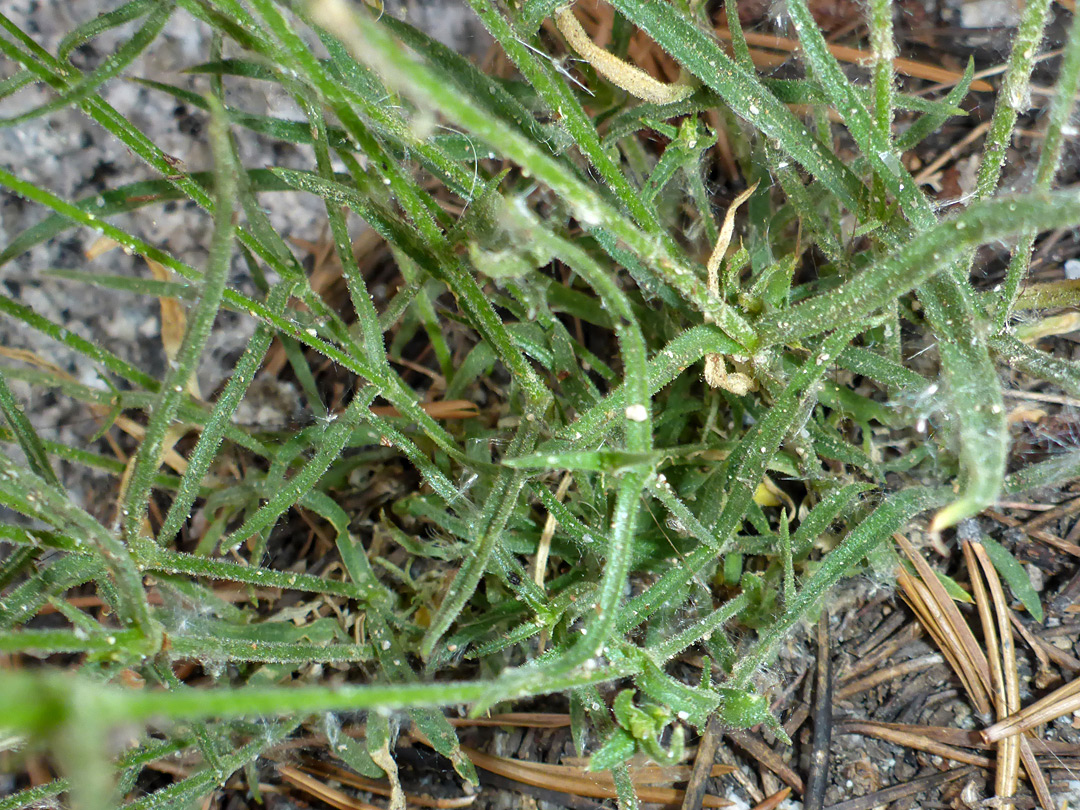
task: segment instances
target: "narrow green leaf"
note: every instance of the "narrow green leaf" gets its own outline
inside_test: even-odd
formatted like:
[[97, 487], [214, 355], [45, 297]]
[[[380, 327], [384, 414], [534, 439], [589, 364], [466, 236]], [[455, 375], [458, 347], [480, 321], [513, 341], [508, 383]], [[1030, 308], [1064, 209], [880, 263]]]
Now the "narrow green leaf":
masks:
[[200, 300], [190, 315], [184, 338], [173, 365], [162, 386], [158, 401], [153, 408], [143, 441], [140, 446], [125, 496], [123, 526], [124, 538], [133, 549], [139, 547], [153, 476], [160, 463], [167, 432], [180, 406], [188, 381], [195, 372], [221, 302], [230, 266], [234, 236], [233, 201], [236, 195], [236, 179], [222, 114], [219, 109], [211, 118], [211, 142], [216, 161], [215, 180], [217, 207], [209, 261], [200, 291]]
[[1024, 568], [1006, 548], [983, 533], [981, 542], [995, 568], [1009, 586], [1012, 592], [1037, 622], [1045, 620], [1040, 598]]
[[61, 486], [60, 482], [51, 466], [44, 446], [21, 406], [15, 399], [7, 385], [3, 373], [0, 371], [0, 409], [7, 421], [32, 471], [39, 476], [48, 484], [57, 488]]
[[559, 453], [537, 453], [504, 459], [502, 464], [516, 469], [539, 470], [561, 469], [570, 470], [585, 470], [618, 474], [629, 469], [643, 465], [655, 465], [663, 456], [663, 452], [635, 453], [620, 451], [568, 451]]

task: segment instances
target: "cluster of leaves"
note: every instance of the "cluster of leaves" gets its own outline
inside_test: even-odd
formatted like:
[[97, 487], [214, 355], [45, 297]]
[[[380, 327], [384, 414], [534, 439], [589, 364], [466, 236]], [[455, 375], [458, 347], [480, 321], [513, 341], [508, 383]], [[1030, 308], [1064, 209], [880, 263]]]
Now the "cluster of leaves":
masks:
[[[197, 750], [205, 767], [131, 806], [179, 807], [248, 766], [302, 723], [321, 715], [335, 755], [370, 775], [389, 772], [387, 712], [402, 711], [468, 780], [476, 777], [440, 707], [469, 703], [477, 712], [533, 694], [567, 693], [579, 743], [591, 727], [605, 735], [596, 766], [613, 769], [624, 807], [634, 803], [625, 760], [638, 749], [662, 761], [678, 754], [684, 731], [717, 712], [730, 726], [776, 725], [751, 678], [834, 584], [872, 558], [893, 566], [886, 538], [928, 509], [942, 530], [1000, 497], [1075, 477], [1080, 453], [1007, 473], [1008, 434], [997, 365], [1002, 360], [1077, 396], [1080, 368], [1025, 345], [1009, 329], [1036, 233], [1080, 222], [1076, 191], [1050, 191], [1080, 68], [1080, 36], [1070, 39], [1033, 191], [1003, 200], [993, 195], [1048, 12], [1048, 0], [1028, 1], [969, 206], [942, 220], [900, 158], [959, 112], [972, 72], [943, 100], [933, 102], [895, 92], [890, 1], [871, 1], [872, 86], [861, 89], [841, 71], [802, 0], [787, 3], [805, 57], [806, 79], [764, 81], [756, 75], [729, 0], [734, 58], [717, 45], [704, 4], [616, 0], [615, 56], [579, 66], [584, 85], [548, 56], [539, 23], [558, 14], [562, 32], [575, 30], [559, 0], [529, 0], [513, 11], [484, 0], [469, 3], [518, 71], [516, 80], [497, 79], [404, 22], [335, 0], [132, 0], [69, 33], [52, 55], [1, 14], [0, 51], [21, 68], [0, 85], [0, 98], [34, 82], [53, 88], [55, 100], [2, 122], [9, 126], [71, 106], [82, 110], [161, 177], [71, 202], [0, 168], [0, 186], [52, 211], [3, 250], [0, 263], [75, 225], [96, 231], [174, 275], [167, 281], [67, 272], [66, 279], [187, 303], [186, 329], [163, 380], [2, 295], [2, 313], [81, 355], [106, 386], [86, 386], [46, 365], [4, 365], [0, 393], [9, 447], [0, 457], [0, 503], [29, 519], [0, 527], [8, 553], [0, 568], [0, 653], [23, 655], [24, 668], [0, 671], [5, 730], [26, 746], [49, 744], [67, 776], [2, 802], [17, 808], [73, 789], [76, 801], [97, 806], [132, 788], [146, 764], [176, 751]], [[214, 29], [207, 95], [151, 80], [143, 83], [208, 113], [214, 170], [187, 173], [99, 94], [182, 12]], [[111, 415], [145, 414], [143, 437], [131, 462], [41, 439], [3, 378], [54, 389]], [[322, 198], [352, 305], [347, 314], [330, 309], [258, 202], [258, 195], [291, 189]], [[319, 422], [287, 436], [234, 424], [233, 417], [276, 338]], [[180, 198], [196, 202], [214, 223], [208, 263], [201, 270], [109, 223], [112, 215]], [[695, 259], [727, 241], [708, 188], [711, 119], [724, 128], [751, 186], [744, 243], [708, 269]], [[338, 502], [355, 468], [404, 457], [423, 481], [377, 525], [359, 529]], [[274, 528], [293, 509], [329, 525], [343, 577], [280, 570], [264, 564]], [[189, 385], [221, 308], [252, 317], [258, 328], [215, 401], [200, 400]], [[391, 362], [418, 335], [430, 345], [446, 400], [486, 397], [482, 416], [447, 425], [432, 416]], [[116, 473], [122, 492], [117, 526], [102, 525], [65, 492], [53, 459]], [[387, 242], [404, 283], [379, 312], [348, 238], [353, 214]], [[646, 104], [625, 92], [648, 82], [619, 59], [634, 26], [647, 32], [684, 70], [677, 92], [651, 86]], [[283, 120], [228, 106], [225, 81], [273, 82], [294, 97], [307, 120]], [[309, 170], [244, 168], [235, 143], [246, 132], [312, 147]], [[977, 245], [1016, 234], [1020, 238], [1002, 288], [977, 291], [967, 279]], [[256, 589], [298, 591], [331, 602], [340, 617], [294, 625], [295, 613], [267, 612]], [[82, 73], [68, 58], [76, 47], [125, 23], [138, 30], [96, 69]], [[328, 415], [312, 364], [325, 361], [356, 382], [347, 406]], [[696, 644], [712, 663], [696, 686], [674, 678], [666, 663]], [[701, 360], [734, 361], [748, 389], [703, 384]], [[903, 336], [936, 344], [940, 376], [905, 362]], [[366, 746], [341, 735], [331, 712], [368, 711]], [[108, 731], [121, 724], [145, 730], [137, 744], [109, 763]], [[90, 587], [110, 610], [98, 616], [63, 599], [72, 588]], [[833, 152], [832, 114], [861, 155], [848, 166]], [[160, 465], [183, 433], [196, 437], [175, 476]], [[406, 566], [370, 552], [372, 530], [406, 552]], [[238, 255], [260, 292], [245, 296], [229, 278]], [[175, 677], [178, 660], [204, 662], [198, 687]], [[757, 634], [738, 648], [723, 630], [735, 618]], [[31, 620], [48, 604], [67, 622], [44, 630]], [[214, 582], [246, 587], [247, 601], [223, 600]], [[597, 686], [623, 685], [609, 715]], [[891, 125], [897, 108], [916, 117], [898, 138]], [[223, 461], [240, 451], [249, 459], [240, 478]], [[208, 519], [197, 537], [189, 519], [197, 507]], [[788, 108], [792, 101], [814, 107], [805, 121]], [[840, 227], [855, 218], [859, 251]], [[333, 669], [354, 674], [348, 686], [325, 675]], [[810, 561], [823, 535], [838, 542]], [[168, 508], [151, 522], [150, 501]]]

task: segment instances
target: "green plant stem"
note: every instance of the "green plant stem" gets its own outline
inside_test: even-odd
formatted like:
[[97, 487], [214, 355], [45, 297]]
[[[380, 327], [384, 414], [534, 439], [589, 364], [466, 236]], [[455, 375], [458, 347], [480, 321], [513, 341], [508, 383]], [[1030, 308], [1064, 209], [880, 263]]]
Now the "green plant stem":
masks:
[[996, 190], [1018, 115], [1030, 107], [1030, 76], [1037, 57], [1048, 15], [1051, 0], [1034, 0], [1025, 4], [1012, 46], [1007, 69], [995, 106], [985, 141], [976, 181], [975, 198], [980, 200], [989, 198]]
[[[1060, 167], [1065, 131], [1074, 110], [1077, 91], [1080, 86], [1080, 15], [1074, 15], [1067, 38], [1056, 87], [1051, 103], [1033, 186], [1036, 191], [1044, 191], [1050, 188]], [[1026, 229], [1019, 237], [1007, 269], [1006, 278], [994, 311], [994, 331], [998, 332], [1005, 328], [1028, 270], [1037, 229]], [[990, 155], [985, 155], [984, 161], [990, 160]]]
[[162, 385], [158, 401], [154, 404], [144, 438], [140, 446], [125, 496], [122, 514], [123, 535], [130, 548], [138, 549], [142, 542], [143, 523], [146, 515], [153, 477], [159, 467], [166, 437], [179, 408], [189, 381], [195, 373], [221, 303], [231, 262], [234, 235], [233, 206], [237, 187], [235, 167], [232, 162], [223, 113], [219, 107], [211, 116], [210, 138], [216, 164], [215, 178], [217, 198], [214, 229], [207, 268], [201, 288], [200, 300], [191, 314], [182, 344]]

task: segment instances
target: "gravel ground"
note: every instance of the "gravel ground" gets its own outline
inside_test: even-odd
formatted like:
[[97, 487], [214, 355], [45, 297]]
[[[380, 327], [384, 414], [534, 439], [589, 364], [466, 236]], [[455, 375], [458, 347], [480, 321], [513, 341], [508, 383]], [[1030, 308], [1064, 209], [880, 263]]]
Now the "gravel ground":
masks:
[[[87, 229], [73, 229], [0, 267], [0, 292], [76, 333], [91, 339], [156, 377], [164, 373], [166, 360], [160, 341], [159, 307], [155, 299], [110, 291], [44, 274], [50, 268], [151, 277], [142, 259], [114, 250], [90, 262], [84, 254], [98, 236]], [[67, 199], [80, 199], [129, 183], [158, 176], [115, 138], [78, 110], [67, 109], [0, 130], [0, 163], [27, 181]], [[203, 113], [176, 102], [168, 95], [116, 78], [105, 85], [102, 96], [165, 151], [194, 171], [211, 167]], [[205, 264], [210, 236], [207, 214], [190, 202], [158, 205], [110, 220], [197, 269]], [[210, 29], [181, 10], [175, 12], [159, 38], [125, 73], [201, 91], [206, 89], [206, 78], [183, 75], [182, 70], [208, 58]], [[10, 0], [4, 12], [42, 46], [53, 52], [64, 35], [78, 24], [121, 5], [121, 1]], [[99, 428], [80, 404], [13, 380], [11, 385], [44, 437], [80, 445]], [[251, 320], [231, 312], [221, 312], [198, 373], [201, 390], [210, 395], [227, 376], [255, 326]], [[85, 384], [105, 387], [91, 364], [47, 337], [8, 317], [0, 317], [0, 346], [29, 351], [63, 369]], [[396, 9], [450, 45], [465, 51], [484, 50], [487, 36], [461, 4], [452, 8], [414, 4]], [[260, 198], [282, 235], [317, 241], [326, 215], [315, 197], [277, 192]], [[303, 117], [288, 96], [269, 84], [229, 81], [228, 103], [252, 112], [298, 119]], [[239, 132], [241, 155], [245, 166], [313, 167], [315, 158], [307, 147], [296, 148]], [[48, 214], [43, 207], [0, 190], [0, 243], [4, 244]], [[73, 62], [82, 69], [94, 69], [137, 29], [138, 22], [112, 30], [74, 51]], [[9, 117], [54, 99], [51, 91], [33, 85], [0, 102], [0, 116]], [[94, 476], [81, 469], [65, 469], [66, 483], [86, 498], [96, 489]], [[248, 292], [252, 290], [245, 266], [237, 259], [231, 282]], [[0, 57], [0, 80], [14, 74], [18, 66]]]
[[[48, 277], [43, 271], [53, 268], [150, 277], [145, 261], [117, 250], [90, 261], [84, 254], [98, 236], [85, 229], [74, 229], [36, 248], [0, 269], [1, 291], [82, 336], [94, 339], [124, 359], [158, 377], [165, 371], [157, 301], [150, 298], [102, 290], [90, 285]], [[68, 199], [80, 199], [113, 187], [157, 176], [119, 142], [80, 111], [68, 109], [0, 131], [0, 162], [24, 179]], [[123, 80], [113, 80], [104, 87], [103, 97], [165, 150], [194, 170], [210, 167], [203, 117], [162, 94]], [[207, 216], [193, 204], [172, 203], [113, 218], [114, 222], [198, 269], [204, 265], [210, 236]], [[183, 12], [175, 13], [160, 39], [133, 66], [131, 74], [200, 89], [201, 80], [183, 76], [179, 71], [206, 58], [209, 30]], [[120, 3], [66, 3], [59, 0], [19, 0], [6, 12], [44, 47], [52, 51], [70, 28]], [[15, 383], [16, 394], [28, 402], [34, 421], [47, 437], [77, 443], [98, 429], [79, 404]], [[233, 313], [221, 313], [198, 377], [203, 391], [212, 391], [231, 367], [254, 327], [251, 322]], [[7, 318], [0, 320], [0, 345], [27, 350], [56, 364], [86, 384], [104, 386], [89, 363], [21, 323]], [[264, 202], [275, 222], [286, 234], [317, 235], [320, 211], [313, 199], [294, 195], [266, 195]], [[46, 216], [45, 208], [0, 191], [0, 238], [5, 242]], [[131, 24], [98, 38], [75, 53], [73, 61], [81, 68], [93, 68], [135, 29]], [[267, 149], [247, 142], [244, 157], [249, 164], [304, 165], [307, 158], [297, 150]], [[33, 86], [0, 103], [0, 113], [7, 116], [51, 100], [52, 92]], [[282, 113], [287, 101], [266, 92], [233, 99], [256, 112]], [[234, 280], [245, 286], [240, 263], [236, 263]], [[4, 77], [14, 72], [14, 64], [0, 63]]]

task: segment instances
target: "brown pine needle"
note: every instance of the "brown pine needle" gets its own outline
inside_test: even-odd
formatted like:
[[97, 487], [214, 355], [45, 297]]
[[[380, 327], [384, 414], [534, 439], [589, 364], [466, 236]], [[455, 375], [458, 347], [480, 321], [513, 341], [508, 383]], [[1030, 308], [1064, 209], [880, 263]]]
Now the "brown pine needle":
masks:
[[483, 726], [504, 727], [521, 727], [547, 729], [569, 727], [571, 723], [569, 714], [532, 712], [508, 712], [490, 717], [478, 718], [448, 718], [449, 723], [456, 727], [479, 727]]
[[[987, 751], [993, 749], [993, 744], [985, 742], [980, 731], [948, 727], [852, 720], [838, 724], [839, 733], [846, 733], [858, 726], [870, 729], [869, 733], [875, 733], [873, 729], [887, 729], [914, 735], [957, 748], [968, 748], [980, 751]], [[1056, 759], [1080, 756], [1080, 744], [1060, 741], [1030, 738], [1030, 748], [1036, 755], [1052, 757]]]
[[914, 750], [918, 750], [950, 760], [985, 768], [991, 767], [992, 763], [988, 757], [971, 753], [953, 745], [945, 743], [928, 735], [923, 727], [862, 721], [844, 722], [842, 727], [843, 733], [857, 733], [894, 743]]
[[982, 732], [983, 739], [989, 743], [1022, 733], [1038, 726], [1080, 710], [1080, 679], [1075, 679], [1027, 707], [992, 725]]
[[755, 806], [752, 810], [772, 810], [784, 802], [790, 795], [792, 791], [791, 787], [786, 787], [766, 799]]
[[[904, 75], [942, 83], [958, 83], [964, 75], [960, 72], [952, 71], [918, 61], [895, 57], [893, 61], [894, 70]], [[743, 32], [748, 45], [788, 52], [797, 52], [802, 47], [797, 40], [771, 35], [752, 32]], [[838, 60], [852, 64], [869, 64], [873, 56], [870, 51], [839, 45], [828, 45], [829, 50]], [[971, 83], [970, 90], [982, 92], [992, 92], [993, 86], [984, 81], [976, 80]], [[730, 40], [732, 35], [726, 27], [717, 27], [716, 32], [721, 39]]]
[[[978, 561], [992, 598], [993, 613], [996, 623], [989, 621], [983, 626], [993, 681], [993, 691], [999, 719], [1011, 714], [1020, 708], [1019, 690], [1015, 652], [1005, 595], [996, 571], [980, 543], [973, 543], [964, 540], [964, 550], [969, 548]], [[1003, 800], [1012, 799], [1017, 788], [1020, 753], [1018, 738], [1004, 738], [999, 745], [997, 768], [995, 778], [996, 798]], [[975, 592], [976, 601], [987, 599], [981, 589]], [[973, 583], [978, 577], [978, 568], [969, 570]]]
[[347, 795], [342, 792], [323, 784], [317, 779], [298, 770], [285, 765], [279, 765], [277, 769], [283, 780], [306, 793], [340, 810], [383, 810], [376, 806]]
[[[304, 764], [304, 770], [317, 776], [329, 777], [342, 784], [381, 796], [390, 797], [394, 790], [388, 782], [370, 779], [329, 763], [323, 762], [310, 762]], [[429, 807], [441, 810], [454, 810], [472, 805], [476, 801], [477, 795], [469, 795], [447, 798], [437, 798], [406, 791], [404, 795], [408, 807]]]
[[[430, 416], [436, 419], [465, 419], [480, 416], [479, 408], [473, 403], [467, 400], [447, 400], [420, 403], [420, 407]], [[369, 409], [375, 416], [387, 416], [391, 417], [400, 416], [400, 412], [393, 406], [374, 406]]]
[[[611, 772], [592, 773], [579, 768], [524, 761], [494, 756], [462, 745], [462, 752], [478, 767], [509, 779], [549, 790], [592, 798], [615, 798], [617, 794]], [[640, 801], [674, 806], [682, 801], [683, 791], [677, 789], [639, 785], [635, 780], [635, 789]], [[729, 806], [731, 802], [716, 796], [706, 794], [703, 798], [702, 807], [716, 808]]]
[[[996, 571], [981, 544], [963, 541], [962, 548], [971, 578], [972, 589], [983, 627], [986, 653], [978, 646], [968, 626], [930, 567], [904, 537], [898, 534], [895, 538], [923, 579], [917, 580], [902, 569], [898, 573], [898, 580], [908, 601], [950, 661], [974, 702], [976, 694], [992, 695], [1000, 726], [1003, 715], [1016, 715], [1020, 703], [1018, 674], [1012, 630], [1013, 617]], [[1016, 792], [1020, 776], [1024, 775], [1030, 782], [1044, 810], [1052, 809], [1049, 786], [1033, 752], [1032, 740], [1022, 736], [1000, 735], [997, 739], [997, 766], [995, 770], [995, 794], [998, 801], [1010, 803]], [[844, 727], [969, 764], [989, 767], [989, 760], [931, 738], [924, 730], [890, 727], [886, 724], [854, 723]], [[994, 742], [984, 730], [982, 737], [986, 743]]]
[[978, 665], [971, 658], [968, 650], [960, 640], [953, 625], [947, 618], [925, 582], [912, 577], [902, 570], [898, 575], [898, 581], [906, 598], [923, 625], [933, 638], [963, 684], [968, 695], [985, 717], [990, 714], [990, 706], [983, 681], [978, 672]]
[[1047, 780], [1032, 750], [1030, 738], [1025, 735], [1019, 735], [1015, 739], [1019, 740], [1020, 756], [1024, 769], [1024, 773], [1031, 784], [1043, 810], [1054, 810], [1053, 803]]
[[985, 655], [964, 619], [930, 566], [902, 535], [898, 533], [894, 537], [917, 570], [925, 586], [933, 596], [932, 604], [928, 603], [929, 608], [940, 612], [941, 628], [950, 640], [953, 656], [963, 668], [963, 673], [958, 672], [964, 681], [976, 710], [985, 716], [990, 713], [991, 708], [988, 696], [990, 689], [990, 674]]

